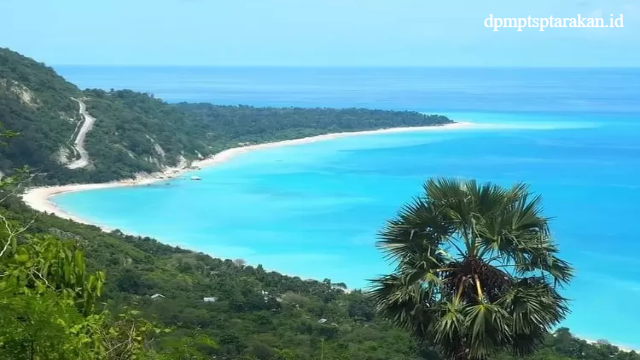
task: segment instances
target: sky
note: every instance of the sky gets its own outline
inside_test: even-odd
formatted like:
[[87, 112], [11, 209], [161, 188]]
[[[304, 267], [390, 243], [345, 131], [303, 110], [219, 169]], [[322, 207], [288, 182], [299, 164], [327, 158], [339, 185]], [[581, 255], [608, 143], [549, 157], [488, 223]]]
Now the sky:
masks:
[[[52, 65], [81, 65], [306, 66], [504, 66], [527, 67], [640, 67], [640, 0], [315, 0], [0, 0], [0, 47], [7, 47]], [[592, 17], [618, 17], [623, 14], [623, 28], [548, 28], [543, 32], [532, 28], [503, 28], [498, 31], [485, 27], [485, 19], [491, 14], [495, 17]]]

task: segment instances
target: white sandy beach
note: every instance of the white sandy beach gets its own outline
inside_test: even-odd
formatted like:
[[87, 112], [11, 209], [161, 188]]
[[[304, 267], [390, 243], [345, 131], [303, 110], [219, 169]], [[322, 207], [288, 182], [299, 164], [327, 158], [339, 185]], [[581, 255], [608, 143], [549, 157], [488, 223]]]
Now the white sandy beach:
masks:
[[[190, 168], [186, 167], [176, 168], [168, 168], [159, 173], [141, 176], [137, 179], [131, 179], [113, 182], [88, 184], [73, 184], [58, 186], [28, 188], [22, 196], [23, 201], [32, 208], [38, 211], [54, 214], [62, 218], [69, 219], [81, 223], [100, 226], [63, 211], [50, 200], [51, 197], [64, 193], [108, 188], [145, 185], [180, 176], [184, 173], [190, 171], [195, 167], [201, 168], [208, 167], [227, 161], [240, 154], [257, 150], [277, 147], [303, 144], [340, 138], [349, 136], [422, 131], [448, 131], [475, 128], [486, 128], [491, 126], [487, 124], [479, 124], [468, 122], [458, 122], [451, 124], [439, 126], [407, 127], [392, 128], [367, 131], [334, 133], [316, 136], [283, 141], [244, 146], [228, 149], [208, 158], [193, 162]], [[112, 231], [108, 227], [101, 226], [104, 231]]]
[[[286, 146], [297, 145], [352, 136], [391, 133], [424, 131], [428, 132], [435, 131], [452, 131], [466, 129], [512, 129], [523, 128], [523, 126], [502, 124], [484, 124], [469, 122], [457, 122], [449, 125], [417, 127], [402, 127], [367, 131], [334, 133], [316, 136], [283, 141], [244, 146], [228, 149], [208, 158], [193, 162], [190, 169], [186, 167], [174, 168], [168, 168], [161, 172], [154, 174], [146, 174], [138, 178], [106, 183], [84, 184], [73, 184], [60, 186], [40, 187], [27, 189], [21, 198], [29, 206], [36, 210], [52, 214], [81, 223], [98, 226], [105, 231], [112, 231], [113, 229], [93, 223], [64, 211], [56, 206], [50, 199], [54, 196], [64, 193], [118, 187], [141, 186], [180, 176], [196, 167], [200, 168], [213, 166], [229, 160], [240, 154], [256, 150]], [[630, 347], [613, 344], [625, 352], [640, 351]], [[597, 341], [578, 336], [580, 338], [591, 344], [597, 343]], [[545, 126], [525, 126], [531, 128], [545, 129]]]

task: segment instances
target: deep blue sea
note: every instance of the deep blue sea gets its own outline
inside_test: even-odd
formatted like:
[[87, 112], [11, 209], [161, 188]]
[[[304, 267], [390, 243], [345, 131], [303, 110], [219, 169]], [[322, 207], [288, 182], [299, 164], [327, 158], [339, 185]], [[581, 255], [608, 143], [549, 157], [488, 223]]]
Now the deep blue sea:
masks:
[[578, 335], [640, 348], [640, 249], [640, 69], [474, 69], [438, 68], [161, 68], [59, 67], [55, 69], [82, 88], [128, 88], [152, 93], [170, 102], [207, 102], [266, 106], [359, 107], [436, 112], [461, 120], [504, 125], [499, 129], [422, 132], [361, 136], [247, 153], [221, 165], [197, 171], [202, 181], [179, 179], [146, 187], [109, 189], [61, 195], [54, 199], [62, 208], [88, 220], [128, 232], [156, 237], [164, 242], [226, 258], [243, 258], [251, 264], [262, 263], [266, 268], [304, 277], [345, 282], [351, 287], [366, 287], [368, 279], [390, 270], [375, 247], [376, 233], [401, 205], [419, 193], [424, 180], [433, 176], [450, 176], [509, 184], [521, 181], [529, 183], [533, 191], [543, 195], [546, 215], [553, 216], [552, 231], [564, 257], [575, 265], [578, 275], [565, 294], [572, 299], [572, 313], [564, 324]]

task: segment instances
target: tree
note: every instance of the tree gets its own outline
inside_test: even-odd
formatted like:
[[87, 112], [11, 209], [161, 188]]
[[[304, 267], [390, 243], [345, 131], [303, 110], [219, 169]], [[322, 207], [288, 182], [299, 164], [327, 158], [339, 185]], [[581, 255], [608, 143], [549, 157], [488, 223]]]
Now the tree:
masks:
[[234, 259], [234, 264], [239, 267], [242, 268], [246, 266], [246, 261], [243, 259], [236, 259], [235, 261]]
[[215, 358], [213, 355], [214, 351], [218, 349], [218, 345], [211, 339], [207, 335], [202, 333], [198, 328], [187, 333], [177, 333], [173, 336], [162, 340], [162, 344], [164, 349], [161, 354], [157, 355], [157, 360], [162, 360], [166, 359], [177, 360], [200, 359]]
[[518, 184], [508, 189], [491, 183], [479, 184], [474, 181], [462, 181], [451, 179], [433, 179], [426, 182], [423, 195], [404, 207], [380, 234], [379, 247], [396, 266], [394, 273], [374, 280], [372, 295], [381, 314], [400, 326], [409, 329], [417, 339], [435, 345], [446, 358], [457, 360], [483, 359], [502, 350], [509, 350], [520, 356], [532, 353], [543, 340], [546, 333], [568, 314], [567, 300], [558, 293], [558, 288], [568, 283], [572, 277], [572, 267], [557, 256], [558, 249], [550, 238], [548, 219], [542, 216], [541, 196], [531, 196], [526, 185]]
[[[49, 235], [34, 236], [26, 233], [30, 226], [34, 224], [35, 218], [25, 222], [12, 220], [5, 208], [0, 208], [0, 315], [0, 359], [129, 359], [140, 358], [145, 352], [146, 341], [150, 334], [162, 331], [148, 321], [134, 317], [136, 312], [122, 313], [113, 318], [108, 311], [96, 312], [95, 305], [102, 292], [106, 274], [102, 271], [90, 273], [87, 268], [81, 242], [73, 240], [62, 241]], [[0, 179], [0, 205], [15, 196], [26, 180], [27, 169], [19, 169], [13, 175]], [[0, 130], [0, 147], [3, 139], [14, 137], [13, 133]]]
[[64, 242], [49, 236], [39, 238], [25, 237], [17, 241], [14, 235], [25, 229], [16, 227], [0, 215], [6, 229], [0, 237], [4, 243], [0, 256], [0, 359], [65, 359], [69, 358], [88, 359], [131, 359], [143, 353], [148, 335], [160, 331], [152, 323], [135, 317], [136, 311], [122, 313], [114, 318], [106, 310], [98, 313], [94, 311], [96, 301], [101, 294], [105, 277], [103, 271], [90, 274], [86, 271], [83, 253], [73, 241]]

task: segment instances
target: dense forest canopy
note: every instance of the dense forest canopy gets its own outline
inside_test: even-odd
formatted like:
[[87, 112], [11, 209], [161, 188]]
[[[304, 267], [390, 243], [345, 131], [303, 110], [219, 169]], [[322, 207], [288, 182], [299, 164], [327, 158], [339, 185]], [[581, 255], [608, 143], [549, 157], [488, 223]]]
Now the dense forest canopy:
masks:
[[[367, 289], [348, 291], [345, 284], [287, 276], [241, 260], [225, 260], [159, 243], [154, 239], [130, 236], [117, 231], [106, 233], [97, 228], [29, 210], [15, 194], [23, 180], [5, 177], [0, 184], [0, 317], [0, 359], [214, 359], [279, 360], [442, 360], [429, 343], [418, 343], [406, 332], [380, 317]], [[27, 164], [40, 182], [59, 183], [115, 180], [206, 156], [241, 143], [257, 143], [341, 131], [353, 131], [402, 126], [442, 125], [452, 121], [445, 117], [406, 112], [348, 109], [257, 108], [249, 106], [219, 106], [208, 104], [168, 104], [150, 95], [127, 91], [80, 90], [57, 75], [52, 69], [7, 49], [0, 49], [0, 124], [20, 134], [14, 138], [2, 140], [8, 145], [0, 151], [0, 169], [6, 174]], [[603, 341], [591, 345], [562, 328], [545, 336], [541, 350], [526, 360], [640, 360], [636, 352], [626, 352]], [[97, 121], [86, 142], [92, 166], [72, 171], [64, 165], [75, 157], [70, 141], [81, 121], [75, 99], [82, 99]], [[490, 360], [514, 360], [518, 357], [502, 353]]]

